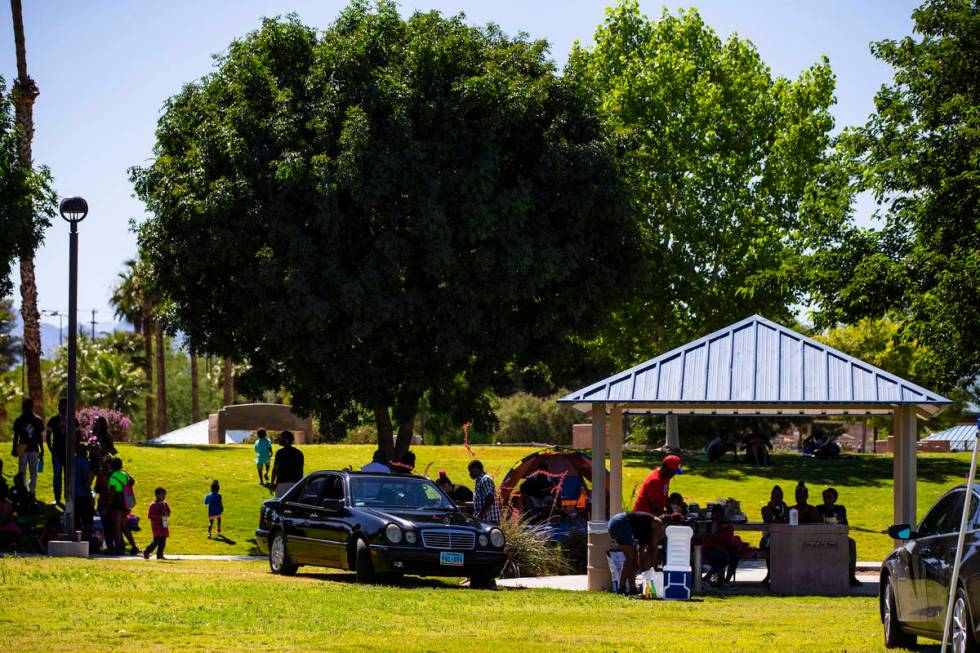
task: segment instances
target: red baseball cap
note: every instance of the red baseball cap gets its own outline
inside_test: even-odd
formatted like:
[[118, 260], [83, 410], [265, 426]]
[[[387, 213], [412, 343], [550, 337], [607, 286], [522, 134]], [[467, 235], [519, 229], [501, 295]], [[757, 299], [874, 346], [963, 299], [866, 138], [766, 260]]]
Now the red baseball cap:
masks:
[[674, 455], [667, 455], [663, 460], [663, 466], [669, 469], [674, 471], [678, 474], [684, 474], [683, 470], [681, 466], [681, 460], [678, 456]]

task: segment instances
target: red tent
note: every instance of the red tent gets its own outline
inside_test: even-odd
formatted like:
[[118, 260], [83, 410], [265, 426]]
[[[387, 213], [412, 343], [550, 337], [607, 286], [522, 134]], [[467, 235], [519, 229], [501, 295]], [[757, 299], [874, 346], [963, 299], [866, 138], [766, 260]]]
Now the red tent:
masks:
[[[562, 506], [566, 508], [575, 507], [584, 513], [591, 495], [592, 458], [588, 453], [575, 449], [556, 447], [531, 453], [518, 462], [507, 474], [501, 483], [499, 491], [502, 505], [510, 505], [512, 496], [517, 504], [519, 496], [519, 487], [522, 481], [540, 468], [541, 462], [545, 464], [547, 473], [559, 480], [562, 498]], [[607, 497], [609, 478], [607, 472], [606, 477]]]

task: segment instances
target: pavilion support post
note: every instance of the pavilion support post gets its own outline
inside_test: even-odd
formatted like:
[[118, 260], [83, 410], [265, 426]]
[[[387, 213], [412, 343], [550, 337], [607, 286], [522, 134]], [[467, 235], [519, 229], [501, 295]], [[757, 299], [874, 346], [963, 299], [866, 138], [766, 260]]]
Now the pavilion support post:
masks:
[[677, 415], [669, 414], [666, 417], [666, 438], [664, 448], [669, 451], [678, 452], [681, 450], [679, 439], [679, 435]]
[[605, 404], [593, 404], [592, 417], [592, 460], [591, 521], [603, 521], [607, 519], [606, 510], [605, 481]]
[[916, 458], [918, 425], [914, 406], [902, 405], [896, 407], [893, 414], [894, 450], [893, 474], [894, 478], [894, 523], [908, 523], [914, 527], [916, 523]]
[[613, 407], [610, 412], [610, 441], [609, 462], [610, 466], [609, 479], [609, 512], [610, 516], [623, 511], [623, 485], [622, 481], [623, 447], [624, 440], [623, 431], [623, 415], [621, 407]]

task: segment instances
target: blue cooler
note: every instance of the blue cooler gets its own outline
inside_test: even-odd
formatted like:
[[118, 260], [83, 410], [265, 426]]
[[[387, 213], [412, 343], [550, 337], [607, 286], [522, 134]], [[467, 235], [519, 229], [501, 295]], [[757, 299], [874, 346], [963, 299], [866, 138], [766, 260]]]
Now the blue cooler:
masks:
[[669, 566], [664, 566], [664, 575], [663, 598], [667, 600], [690, 600], [691, 596], [692, 580], [692, 572], [690, 567], [682, 568], [672, 568]]

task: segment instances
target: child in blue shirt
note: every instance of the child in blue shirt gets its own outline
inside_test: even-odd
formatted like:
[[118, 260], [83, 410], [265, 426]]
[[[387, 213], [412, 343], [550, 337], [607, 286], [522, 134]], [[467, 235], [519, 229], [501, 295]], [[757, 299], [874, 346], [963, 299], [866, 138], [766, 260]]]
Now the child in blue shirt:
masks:
[[221, 535], [221, 518], [223, 511], [222, 497], [219, 493], [220, 487], [216, 479], [211, 485], [211, 492], [204, 499], [204, 504], [208, 506], [209, 525], [208, 530], [208, 538], [212, 538], [212, 529], [217, 521], [217, 533]]

